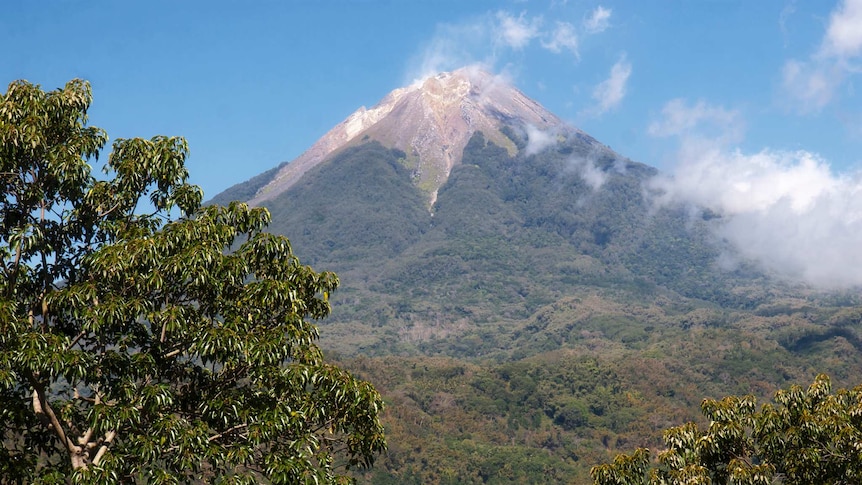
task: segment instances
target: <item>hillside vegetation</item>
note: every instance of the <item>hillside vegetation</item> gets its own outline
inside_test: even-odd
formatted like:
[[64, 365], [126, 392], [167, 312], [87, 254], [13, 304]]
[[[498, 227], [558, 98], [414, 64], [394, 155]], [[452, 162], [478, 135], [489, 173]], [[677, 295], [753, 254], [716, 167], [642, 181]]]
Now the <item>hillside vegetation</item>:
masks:
[[[542, 153], [513, 155], [476, 133], [429, 210], [402, 153], [373, 142], [341, 151], [334, 159], [313, 169], [295, 186], [266, 205], [273, 214], [272, 230], [288, 235], [296, 253], [317, 269], [338, 272], [343, 285], [333, 297], [333, 318], [321, 327], [322, 346], [344, 365], [373, 383], [388, 402], [385, 420], [390, 451], [379, 466], [359, 480], [366, 483], [589, 483], [589, 467], [640, 446], [661, 447], [661, 430], [699, 417], [702, 398], [751, 393], [767, 401], [775, 390], [789, 383], [808, 383], [820, 371], [831, 375], [837, 386], [854, 386], [862, 368], [862, 310], [857, 294], [828, 295], [771, 279], [713, 237], [708, 225], [721, 223], [721, 216], [687, 207], [655, 206], [644, 183], [656, 170], [620, 157], [594, 141], [566, 134]], [[523, 149], [527, 141], [509, 130], [513, 142]], [[718, 266], [719, 259], [735, 264]]]

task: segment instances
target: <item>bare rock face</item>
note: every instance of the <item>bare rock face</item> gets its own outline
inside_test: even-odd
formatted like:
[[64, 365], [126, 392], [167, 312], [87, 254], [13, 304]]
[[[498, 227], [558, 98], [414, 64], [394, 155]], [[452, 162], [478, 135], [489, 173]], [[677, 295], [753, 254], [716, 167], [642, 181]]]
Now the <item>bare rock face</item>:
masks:
[[475, 131], [482, 131], [487, 139], [506, 148], [513, 154], [517, 150], [513, 141], [500, 130], [505, 126], [519, 131], [530, 127], [544, 131], [560, 131], [566, 125], [554, 115], [507, 83], [492, 75], [476, 68], [469, 67], [427, 78], [410, 86], [392, 91], [370, 110], [362, 107], [332, 129], [305, 152], [280, 170], [270, 182], [263, 186], [249, 202], [253, 206], [275, 197], [295, 183], [306, 171], [323, 162], [345, 147], [375, 139], [385, 146], [405, 151], [405, 164], [413, 170], [414, 183], [428, 195], [429, 204], [433, 204], [437, 191], [445, 182], [453, 166], [460, 162], [464, 147]]

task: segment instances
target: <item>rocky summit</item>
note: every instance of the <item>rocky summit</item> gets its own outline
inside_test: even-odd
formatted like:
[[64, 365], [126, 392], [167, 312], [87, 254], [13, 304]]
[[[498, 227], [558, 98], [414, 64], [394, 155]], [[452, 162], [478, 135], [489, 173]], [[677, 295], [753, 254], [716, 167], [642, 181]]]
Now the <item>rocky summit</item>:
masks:
[[439, 189], [446, 181], [454, 165], [460, 163], [464, 148], [472, 135], [480, 130], [491, 141], [505, 148], [512, 156], [517, 150], [513, 142], [502, 130], [505, 125], [521, 131], [536, 130], [553, 133], [574, 129], [565, 125], [560, 119], [507, 82], [478, 68], [467, 67], [429, 77], [393, 91], [371, 108], [361, 107], [323, 136], [301, 155], [276, 171], [247, 201], [255, 206], [274, 198], [293, 185], [306, 172], [347, 147], [371, 140], [379, 141], [383, 146], [404, 151], [405, 163], [412, 172], [414, 183], [427, 195], [429, 205], [433, 205]]

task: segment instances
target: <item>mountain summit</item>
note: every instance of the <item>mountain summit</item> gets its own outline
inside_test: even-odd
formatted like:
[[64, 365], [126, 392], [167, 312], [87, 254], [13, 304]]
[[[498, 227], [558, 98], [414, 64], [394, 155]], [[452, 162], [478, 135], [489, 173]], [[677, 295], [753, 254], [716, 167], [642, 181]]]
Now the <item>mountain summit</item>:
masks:
[[405, 163], [412, 172], [414, 184], [427, 194], [429, 205], [433, 205], [438, 190], [447, 179], [453, 167], [461, 161], [464, 147], [475, 132], [480, 131], [490, 140], [514, 154], [517, 150], [511, 138], [504, 133], [505, 129], [553, 131], [571, 130], [556, 116], [500, 78], [474, 67], [467, 67], [451, 72], [441, 73], [393, 91], [371, 108], [361, 107], [327, 133], [296, 159], [267, 174], [267, 180], [259, 180], [255, 192], [248, 200], [250, 204], [257, 205], [276, 197], [295, 183], [306, 172], [346, 147], [373, 140], [388, 148], [394, 148], [405, 152]]

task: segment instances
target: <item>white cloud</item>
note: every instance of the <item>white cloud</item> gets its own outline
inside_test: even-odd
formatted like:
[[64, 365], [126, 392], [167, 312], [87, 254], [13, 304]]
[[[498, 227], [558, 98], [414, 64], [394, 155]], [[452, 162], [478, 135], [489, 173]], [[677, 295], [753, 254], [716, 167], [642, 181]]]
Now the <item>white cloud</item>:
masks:
[[716, 229], [719, 235], [734, 245], [745, 257], [757, 260], [773, 272], [825, 287], [839, 287], [862, 284], [862, 197], [862, 179], [834, 175], [825, 161], [808, 152], [778, 152], [766, 150], [753, 154], [744, 154], [739, 151], [705, 150], [703, 146], [689, 146], [681, 153], [687, 158], [674, 171], [671, 178], [656, 179], [655, 186], [665, 191], [665, 197], [709, 208], [723, 215], [723, 221]]
[[434, 36], [424, 45], [422, 50], [410, 61], [406, 74], [405, 85], [437, 74], [441, 72], [454, 70], [472, 64], [483, 64], [489, 66], [493, 65], [493, 60], [490, 56], [488, 46], [492, 28], [489, 20], [487, 16], [472, 19], [468, 21], [456, 24], [438, 24]]
[[556, 141], [556, 134], [542, 131], [533, 125], [527, 124], [525, 128], [526, 130], [528, 142], [525, 151], [527, 156], [539, 153]]
[[[519, 13], [506, 10], [489, 11], [455, 23], [442, 23], [437, 25], [434, 35], [409, 61], [406, 69], [404, 83], [410, 84], [445, 71], [451, 71], [469, 65], [480, 64], [486, 70], [491, 72], [503, 69], [516, 73], [523, 69], [526, 57], [540, 48], [556, 54], [573, 55], [575, 61], [580, 59], [580, 26], [560, 19], [553, 22], [545, 22], [544, 17], [523, 11]], [[604, 91], [595, 93], [599, 104], [595, 111], [600, 112], [613, 108], [624, 94], [626, 79], [631, 67], [627, 62], [620, 62], [615, 68], [610, 79], [597, 88]], [[589, 29], [606, 29], [611, 9], [600, 7], [593, 11], [585, 22]]]
[[[681, 135], [681, 140], [676, 165], [669, 174], [656, 177], [651, 182], [651, 188], [660, 194], [656, 199], [663, 204], [672, 201], [711, 209], [723, 217], [714, 221], [716, 234], [733, 245], [745, 257], [758, 261], [774, 273], [828, 288], [862, 285], [862, 194], [862, 177], [834, 174], [827, 162], [815, 154], [805, 151], [786, 152], [766, 149], [756, 153], [745, 153], [729, 146], [727, 138], [699, 136], [699, 124], [711, 117], [719, 124], [740, 118], [737, 113], [699, 102], [654, 126], [657, 134]], [[667, 106], [684, 106], [671, 102]], [[666, 108], [666, 114], [674, 111]]]
[[514, 49], [522, 49], [528, 45], [532, 39], [538, 37], [542, 21], [541, 17], [535, 17], [531, 19], [527, 19], [523, 11], [517, 18], [506, 12], [501, 11], [496, 14], [499, 22], [497, 29], [497, 40]]
[[[518, 13], [505, 10], [491, 11], [454, 23], [442, 23], [437, 25], [434, 35], [409, 62], [405, 82], [411, 83], [445, 71], [451, 71], [470, 64], [482, 64], [489, 70], [495, 70], [501, 65], [512, 64], [513, 51], [520, 55], [537, 46], [556, 54], [572, 54], [576, 60], [580, 59], [580, 36], [583, 32], [596, 33], [607, 29], [612, 10], [598, 6], [585, 18], [583, 27], [561, 19], [546, 23], [543, 15], [532, 15], [525, 11]], [[546, 13], [551, 16], [554, 8], [562, 5], [554, 4]], [[522, 63], [522, 59], [515, 59], [514, 64]]]
[[600, 33], [606, 30], [610, 25], [609, 20], [612, 13], [612, 9], [607, 9], [599, 5], [584, 22], [584, 27], [586, 32], [591, 34]]
[[839, 8], [831, 13], [826, 35], [821, 48], [824, 54], [842, 58], [857, 57], [862, 51], [862, 0], [844, 0]]
[[803, 112], [815, 112], [819, 111], [831, 102], [837, 89], [843, 81], [845, 76], [843, 72], [834, 65], [820, 61], [804, 62], [790, 60], [785, 63], [782, 74], [782, 85], [786, 92], [796, 101], [798, 109]]
[[578, 46], [578, 39], [573, 25], [566, 22], [557, 22], [554, 30], [550, 36], [550, 40], [541, 42], [543, 47], [555, 53], [559, 53], [564, 50], [568, 50], [577, 57], [579, 57]]
[[819, 48], [806, 62], [792, 59], [785, 63], [782, 73], [782, 86], [785, 92], [794, 102], [796, 108], [803, 112], [817, 112], [836, 99], [836, 94], [851, 75], [860, 72], [860, 68], [855, 65], [862, 51], [862, 0], [843, 0], [836, 9], [831, 12], [828, 26]]
[[620, 60], [615, 63], [611, 70], [609, 77], [604, 81], [597, 85], [593, 92], [593, 98], [597, 103], [596, 110], [597, 114], [602, 114], [617, 107], [626, 95], [626, 86], [632, 70], [631, 65], [623, 55]]
[[578, 170], [580, 175], [583, 179], [594, 191], [599, 189], [606, 182], [608, 175], [595, 165], [595, 161], [591, 158], [586, 159], [572, 160], [570, 163]]
[[797, 213], [804, 213], [812, 207], [819, 196], [834, 189], [839, 184], [832, 175], [827, 164], [815, 155], [805, 151], [791, 152], [778, 152], [766, 150], [753, 154], [744, 154], [738, 150], [726, 150], [702, 140], [685, 140], [679, 154], [680, 162], [673, 171], [673, 183], [664, 186], [668, 196], [705, 206], [730, 216], [748, 212], [767, 212], [777, 205], [785, 204]]
[[661, 137], [698, 134], [700, 136], [708, 136], [728, 141], [736, 141], [741, 137], [744, 130], [744, 123], [738, 111], [726, 109], [720, 106], [713, 106], [700, 99], [696, 104], [690, 105], [683, 99], [677, 98], [666, 103], [662, 110], [662, 118], [651, 123], [648, 128], [648, 133], [653, 136]]

